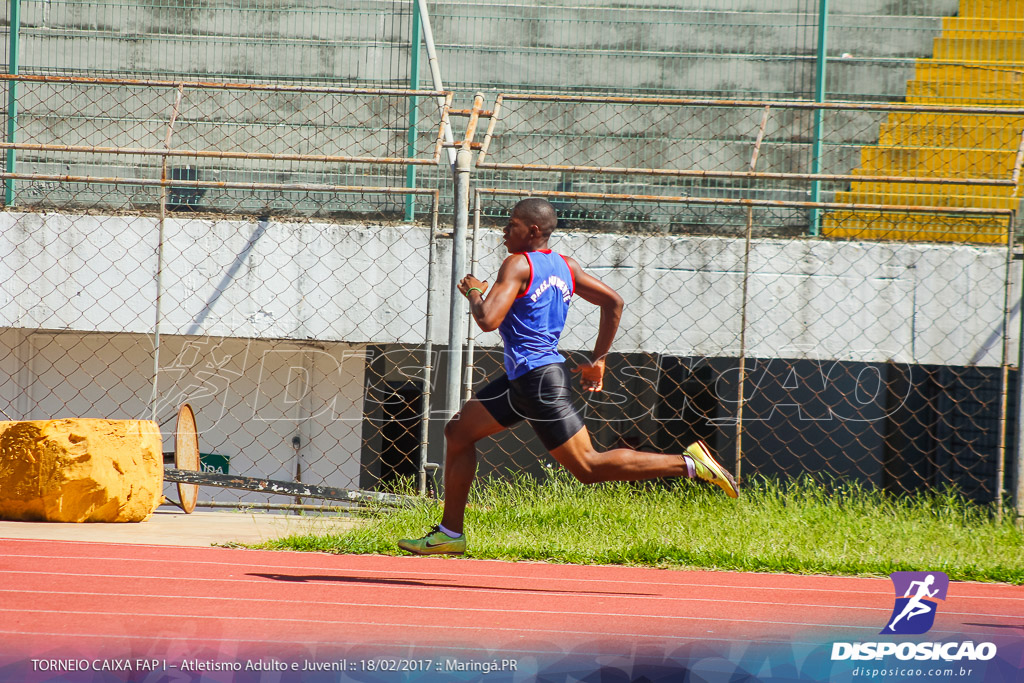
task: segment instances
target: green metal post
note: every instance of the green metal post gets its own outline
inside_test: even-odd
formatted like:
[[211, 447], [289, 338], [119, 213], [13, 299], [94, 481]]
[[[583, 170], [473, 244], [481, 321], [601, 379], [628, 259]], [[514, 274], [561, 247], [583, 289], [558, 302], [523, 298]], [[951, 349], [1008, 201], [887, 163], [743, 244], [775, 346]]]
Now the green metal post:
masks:
[[[829, 5], [829, 0], [819, 0], [818, 34], [817, 47], [815, 89], [815, 102], [820, 103], [826, 101], [826, 73], [827, 57], [826, 53]], [[813, 141], [811, 174], [821, 174], [823, 147], [823, 134], [822, 109], [815, 109], [813, 115]], [[810, 235], [820, 235], [820, 209], [810, 209]], [[811, 202], [820, 202], [821, 181], [814, 180], [811, 187]]]
[[[11, 0], [10, 9], [9, 54], [9, 73], [16, 76], [19, 72], [20, 0]], [[12, 80], [8, 87], [8, 113], [7, 142], [12, 144], [16, 141], [17, 123], [17, 82]], [[14, 202], [14, 179], [5, 180], [4, 205], [9, 208]], [[6, 173], [14, 173], [16, 156], [14, 149], [8, 149], [6, 159]]]
[[[410, 52], [410, 88], [414, 90], [419, 89], [419, 64], [422, 28], [418, 5], [413, 3], [412, 34]], [[418, 133], [418, 97], [414, 96], [409, 99], [409, 126], [407, 140], [407, 157], [414, 157], [416, 153], [416, 141]], [[415, 195], [407, 195], [405, 201], [405, 221], [412, 221], [415, 217]], [[406, 173], [406, 188], [416, 188], [416, 166], [408, 165]]]

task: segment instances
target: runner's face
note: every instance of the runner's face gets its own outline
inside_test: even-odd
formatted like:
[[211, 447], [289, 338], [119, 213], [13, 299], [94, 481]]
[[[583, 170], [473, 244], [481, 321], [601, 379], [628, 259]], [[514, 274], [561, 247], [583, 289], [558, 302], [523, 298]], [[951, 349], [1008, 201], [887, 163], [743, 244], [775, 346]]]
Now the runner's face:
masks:
[[504, 243], [509, 253], [517, 253], [530, 250], [531, 232], [530, 226], [515, 212], [513, 212], [504, 230]]

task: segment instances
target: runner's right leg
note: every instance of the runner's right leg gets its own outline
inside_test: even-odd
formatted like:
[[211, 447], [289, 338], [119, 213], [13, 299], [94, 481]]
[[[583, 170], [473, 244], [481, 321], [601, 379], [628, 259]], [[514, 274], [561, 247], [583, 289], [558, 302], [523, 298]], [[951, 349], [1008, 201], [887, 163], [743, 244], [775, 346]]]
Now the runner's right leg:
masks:
[[[466, 536], [463, 532], [464, 517], [469, 491], [476, 473], [477, 461], [475, 445], [479, 440], [504, 429], [477, 398], [473, 398], [445, 425], [446, 453], [444, 484], [444, 511], [441, 525], [434, 525], [424, 537], [415, 539], [399, 539], [398, 544], [400, 549], [419, 555], [450, 554], [464, 554], [466, 547]], [[461, 535], [453, 539], [442, 528]]]
[[463, 533], [464, 515], [469, 493], [477, 468], [477, 456], [475, 444], [480, 440], [505, 429], [491, 414], [478, 399], [473, 397], [463, 407], [445, 426], [446, 452], [444, 482], [444, 512], [441, 524], [446, 528], [454, 532]]

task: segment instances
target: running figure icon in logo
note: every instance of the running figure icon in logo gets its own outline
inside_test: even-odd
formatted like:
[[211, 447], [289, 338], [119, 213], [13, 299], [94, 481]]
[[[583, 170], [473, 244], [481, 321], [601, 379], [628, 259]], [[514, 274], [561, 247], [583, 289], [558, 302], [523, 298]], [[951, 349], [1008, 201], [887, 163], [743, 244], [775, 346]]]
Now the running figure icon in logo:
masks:
[[890, 575], [896, 594], [894, 609], [887, 625], [880, 633], [910, 635], [923, 634], [932, 628], [937, 610], [937, 600], [945, 600], [949, 582], [948, 576], [942, 572], [895, 572]]

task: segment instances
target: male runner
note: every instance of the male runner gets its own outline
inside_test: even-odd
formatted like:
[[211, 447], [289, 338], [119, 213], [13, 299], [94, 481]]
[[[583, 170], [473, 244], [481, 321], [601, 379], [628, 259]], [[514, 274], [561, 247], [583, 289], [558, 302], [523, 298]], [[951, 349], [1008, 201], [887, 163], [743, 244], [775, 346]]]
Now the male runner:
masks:
[[606, 358], [619, 324], [623, 305], [621, 297], [607, 285], [584, 272], [576, 261], [548, 250], [548, 240], [558, 221], [552, 204], [541, 198], [528, 198], [516, 204], [504, 232], [504, 243], [510, 255], [503, 261], [493, 287], [469, 274], [459, 282], [458, 290], [468, 298], [473, 317], [483, 332], [498, 329], [503, 341], [506, 374], [479, 390], [445, 426], [446, 447], [444, 511], [442, 521], [422, 538], [399, 540], [399, 547], [415, 554], [462, 554], [467, 546], [463, 526], [468, 495], [477, 467], [475, 443], [526, 418], [552, 456], [584, 484], [615, 480], [640, 480], [672, 476], [696, 477], [720, 486], [732, 498], [739, 496], [734, 479], [715, 459], [702, 441], [691, 444], [682, 455], [648, 453], [625, 448], [603, 452], [595, 451], [584, 422], [572, 403], [569, 372], [556, 348], [573, 294], [601, 308], [599, 329], [591, 362], [575, 367], [585, 391], [601, 391]]
[[905, 617], [908, 621], [913, 617], [932, 612], [935, 608], [934, 603], [926, 603], [922, 598], [929, 597], [934, 597], [939, 591], [937, 587], [934, 591], [928, 589], [934, 582], [936, 577], [932, 574], [928, 574], [923, 581], [915, 581], [910, 583], [904, 597], [910, 597], [910, 593], [917, 587], [914, 595], [906, 604], [904, 609], [888, 626], [888, 631], [894, 631], [895, 624]]

